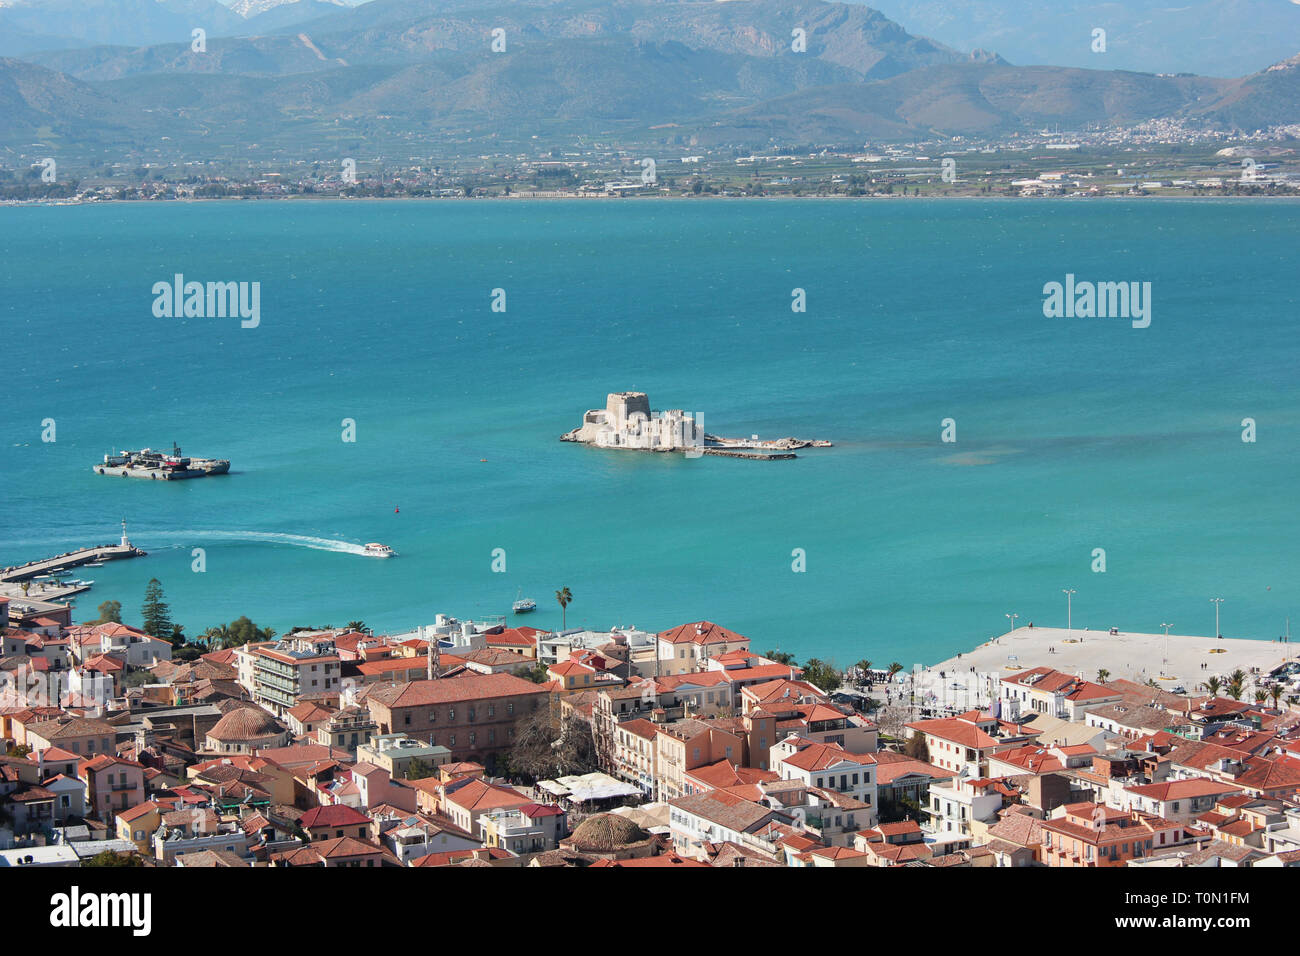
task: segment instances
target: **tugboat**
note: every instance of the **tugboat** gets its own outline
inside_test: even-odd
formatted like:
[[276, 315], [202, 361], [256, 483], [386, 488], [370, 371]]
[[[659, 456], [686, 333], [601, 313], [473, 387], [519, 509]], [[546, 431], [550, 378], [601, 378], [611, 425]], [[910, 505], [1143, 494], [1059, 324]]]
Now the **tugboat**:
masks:
[[522, 614], [531, 612], [535, 610], [537, 606], [535, 600], [521, 598], [522, 588], [517, 593], [517, 597], [512, 606], [513, 613], [518, 614]]
[[394, 556], [395, 553], [392, 548], [383, 544], [374, 542], [365, 544], [364, 553], [366, 556], [378, 558], [388, 558]]

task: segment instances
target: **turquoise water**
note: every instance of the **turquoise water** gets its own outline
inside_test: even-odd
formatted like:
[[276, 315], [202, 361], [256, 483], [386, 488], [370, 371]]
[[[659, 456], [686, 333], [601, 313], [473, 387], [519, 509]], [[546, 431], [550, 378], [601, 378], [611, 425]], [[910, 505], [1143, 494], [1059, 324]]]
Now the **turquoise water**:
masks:
[[[569, 625], [663, 627], [705, 617], [752, 636], [755, 646], [848, 661], [935, 661], [1005, 630], [1008, 611], [1040, 624], [1065, 624], [1064, 587], [1075, 587], [1074, 625], [1209, 634], [1220, 595], [1225, 635], [1273, 639], [1299, 607], [1294, 497], [1300, 419], [1295, 402], [1300, 206], [1283, 202], [906, 201], [392, 202], [149, 204], [0, 209], [0, 268], [7, 394], [0, 411], [0, 566], [116, 537], [121, 516], [149, 557], [96, 569], [80, 613], [114, 597], [133, 623], [148, 578], [157, 575], [188, 634], [244, 614], [275, 629], [363, 620], [379, 629], [406, 629], [444, 612], [467, 618], [506, 613], [519, 588], [540, 603], [527, 624], [559, 626], [555, 588], [570, 586]], [[837, 446], [781, 463], [605, 452], [556, 441], [611, 390], [647, 390], [653, 406], [698, 410], [710, 432], [831, 438]], [[1097, 281], [1151, 281], [1152, 326], [1137, 331], [1124, 319], [1044, 319], [1041, 287], [1069, 273]], [[180, 271], [189, 279], [261, 282], [261, 326], [242, 330], [237, 319], [155, 319], [151, 287]], [[231, 458], [231, 477], [164, 484], [95, 476], [88, 467], [108, 450], [175, 442], [191, 454]], [[379, 562], [334, 549], [374, 541], [390, 544], [401, 557]], [[940, 421], [955, 418], [958, 442], [940, 443]], [[807, 290], [808, 312], [791, 313], [792, 288]], [[1241, 442], [1242, 418], [1258, 421], [1258, 442]], [[205, 548], [207, 572], [191, 572], [191, 548]], [[490, 311], [492, 289], [506, 289], [507, 312]], [[1106, 573], [1091, 571], [1093, 548], [1106, 549]], [[356, 443], [341, 441], [342, 419], [356, 420]], [[40, 441], [44, 418], [56, 420], [57, 441]], [[494, 548], [505, 548], [507, 573], [492, 572]], [[805, 549], [807, 572], [792, 572], [793, 549]]]

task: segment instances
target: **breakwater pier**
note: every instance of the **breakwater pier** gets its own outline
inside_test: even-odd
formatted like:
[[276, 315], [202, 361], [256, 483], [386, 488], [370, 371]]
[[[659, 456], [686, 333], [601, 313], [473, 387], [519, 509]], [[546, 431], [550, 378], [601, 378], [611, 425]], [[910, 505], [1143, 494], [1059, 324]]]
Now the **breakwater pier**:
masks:
[[0, 584], [19, 583], [85, 565], [107, 561], [145, 556], [146, 552], [132, 545], [127, 536], [124, 520], [122, 526], [123, 531], [120, 541], [116, 544], [99, 545], [75, 550], [51, 557], [0, 569]]

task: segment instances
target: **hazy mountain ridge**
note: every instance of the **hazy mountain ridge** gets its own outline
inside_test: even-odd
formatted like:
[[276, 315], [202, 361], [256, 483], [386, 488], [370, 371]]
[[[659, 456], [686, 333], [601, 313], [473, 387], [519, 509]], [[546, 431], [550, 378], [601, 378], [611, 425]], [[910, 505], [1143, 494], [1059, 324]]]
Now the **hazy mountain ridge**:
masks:
[[[0, 61], [0, 135], [25, 142], [47, 127], [65, 143], [145, 143], [163, 130], [179, 139], [214, 129], [253, 141], [291, 141], [301, 133], [305, 150], [322, 134], [351, 136], [379, 125], [408, 139], [434, 139], [450, 127], [484, 136], [617, 129], [634, 137], [667, 125], [708, 142], [762, 144], [774, 140], [847, 143], [938, 135], [992, 136], [1056, 123], [1067, 129], [1169, 118], [1250, 130], [1274, 124], [1300, 122], [1300, 71], [1293, 63], [1235, 80], [1010, 64], [992, 55], [973, 56], [911, 34], [871, 8], [813, 0], [747, 0], [730, 4], [662, 0], [541, 0], [485, 8], [480, 0], [374, 0], [362, 7], [334, 9], [308, 24], [250, 37], [209, 38], [207, 53], [193, 53], [186, 41], [141, 47], [107, 46], [46, 52], [28, 58], [38, 64]], [[791, 51], [791, 29], [807, 30], [807, 53]], [[491, 30], [505, 29], [506, 52], [490, 52]]]

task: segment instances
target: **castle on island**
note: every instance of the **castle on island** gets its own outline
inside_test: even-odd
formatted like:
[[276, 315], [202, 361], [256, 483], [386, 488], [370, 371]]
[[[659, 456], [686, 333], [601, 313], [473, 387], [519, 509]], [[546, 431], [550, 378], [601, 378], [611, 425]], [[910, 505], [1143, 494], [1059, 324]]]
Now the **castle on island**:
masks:
[[682, 452], [693, 458], [708, 455], [767, 460], [794, 459], [793, 450], [811, 447], [830, 447], [830, 441], [792, 438], [764, 440], [753, 434], [749, 439], [721, 437], [704, 432], [699, 413], [690, 413], [679, 409], [652, 411], [646, 393], [637, 391], [608, 393], [605, 408], [588, 410], [583, 417], [582, 425], [561, 436], [562, 441], [576, 442], [601, 448], [626, 449], [660, 452]]
[[564, 435], [563, 440], [574, 441], [599, 447], [672, 452], [704, 448], [705, 435], [696, 415], [679, 409], [652, 412], [646, 393], [637, 391], [608, 393], [606, 407], [589, 410], [584, 414], [582, 426]]

